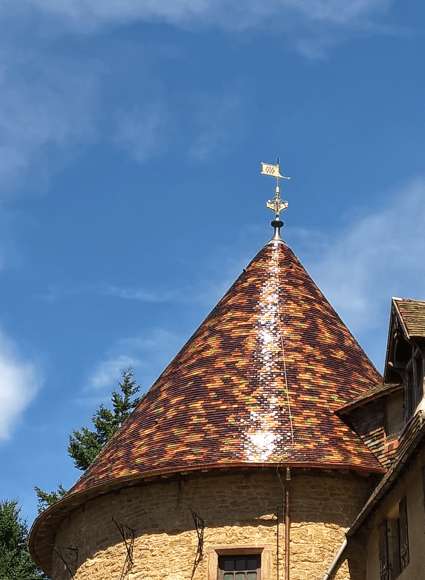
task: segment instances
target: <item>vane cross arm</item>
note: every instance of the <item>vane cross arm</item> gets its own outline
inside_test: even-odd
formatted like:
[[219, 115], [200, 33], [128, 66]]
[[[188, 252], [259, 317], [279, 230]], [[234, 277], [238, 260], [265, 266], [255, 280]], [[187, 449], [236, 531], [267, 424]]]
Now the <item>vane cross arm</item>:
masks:
[[280, 213], [288, 208], [288, 202], [280, 199], [275, 198], [272, 200], [267, 201], [266, 207], [270, 209], [279, 217]]
[[267, 202], [266, 206], [274, 212], [277, 220], [279, 220], [281, 212], [287, 209], [289, 203], [281, 199], [279, 180], [284, 179], [289, 180], [290, 177], [281, 174], [279, 160], [278, 160], [276, 164], [270, 164], [261, 162], [261, 174], [271, 176], [276, 179], [275, 194], [273, 199]]

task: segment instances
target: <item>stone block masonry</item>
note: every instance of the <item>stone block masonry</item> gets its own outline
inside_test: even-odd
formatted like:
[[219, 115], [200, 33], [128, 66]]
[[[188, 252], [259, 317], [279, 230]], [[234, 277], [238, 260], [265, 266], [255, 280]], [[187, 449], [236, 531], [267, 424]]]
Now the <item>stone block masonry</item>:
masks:
[[[262, 552], [263, 580], [284, 579], [284, 526], [282, 516], [283, 496], [276, 470], [252, 468], [244, 471], [212, 472], [145, 483], [97, 497], [71, 513], [63, 523], [56, 537], [53, 566], [53, 580], [68, 580], [70, 576], [67, 565], [77, 580], [216, 580], [217, 555], [227, 549]], [[321, 580], [344, 538], [344, 533], [364, 503], [375, 481], [349, 472], [293, 470], [291, 485], [291, 580]], [[361, 562], [347, 561], [342, 563], [335, 579], [340, 580], [362, 580]], [[205, 523], [203, 534], [203, 557], [193, 570], [199, 544], [192, 513], [196, 513]], [[127, 536], [127, 547], [116, 524], [123, 525]]]

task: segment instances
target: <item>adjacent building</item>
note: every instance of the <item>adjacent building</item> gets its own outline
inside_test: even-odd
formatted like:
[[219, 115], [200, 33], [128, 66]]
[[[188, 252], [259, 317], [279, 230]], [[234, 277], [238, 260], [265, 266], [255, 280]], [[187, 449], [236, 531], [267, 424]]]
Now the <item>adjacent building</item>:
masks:
[[387, 456], [387, 472], [375, 489], [347, 533], [349, 544], [360, 544], [364, 550], [366, 562], [365, 579], [370, 580], [412, 580], [425, 578], [425, 412], [423, 387], [424, 381], [425, 305], [423, 301], [394, 298], [392, 303], [384, 378], [387, 382], [376, 392], [361, 402], [363, 408], [351, 413], [368, 418], [364, 422], [370, 426], [362, 431], [375, 439], [378, 457], [381, 449]]

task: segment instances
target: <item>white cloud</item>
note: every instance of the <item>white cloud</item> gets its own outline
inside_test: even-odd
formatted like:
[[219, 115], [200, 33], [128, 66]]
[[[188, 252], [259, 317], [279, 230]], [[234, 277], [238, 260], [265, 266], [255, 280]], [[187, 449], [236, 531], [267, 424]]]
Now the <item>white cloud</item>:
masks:
[[110, 349], [102, 361], [95, 366], [88, 379], [86, 392], [95, 390], [99, 391], [114, 388], [117, 384], [122, 370], [130, 367], [135, 370], [137, 381], [146, 389], [150, 387], [154, 380], [168, 363], [176, 352], [181, 340], [178, 336], [167, 330], [158, 328], [142, 335], [118, 340]]
[[425, 298], [425, 179], [418, 179], [402, 187], [387, 197], [388, 201], [385, 207], [364, 214], [335, 236], [315, 235], [316, 250], [304, 246], [310, 271], [329, 300], [341, 314], [349, 327], [357, 333], [365, 333], [373, 329], [385, 330], [391, 296]]
[[39, 370], [33, 363], [23, 359], [18, 353], [16, 347], [10, 339], [6, 337], [4, 333], [0, 331], [0, 441], [8, 439], [11, 435], [13, 430], [27, 407], [33, 399], [41, 385], [41, 378]]

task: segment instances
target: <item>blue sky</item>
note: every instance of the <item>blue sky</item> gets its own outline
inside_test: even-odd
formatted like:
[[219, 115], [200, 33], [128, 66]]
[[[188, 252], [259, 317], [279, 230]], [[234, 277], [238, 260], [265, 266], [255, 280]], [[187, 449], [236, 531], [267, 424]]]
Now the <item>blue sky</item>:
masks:
[[259, 176], [259, 163], [280, 156], [283, 170], [294, 178], [284, 189], [290, 206], [286, 216], [285, 237], [380, 369], [384, 352], [391, 295], [425, 298], [425, 165], [424, 3], [383, 0], [272, 0], [268, 2], [224, 0], [79, 0], [3, 0], [0, 4], [0, 352], [0, 498], [18, 497], [29, 522], [36, 513], [33, 485], [52, 489], [60, 482], [69, 487], [78, 475], [66, 453], [69, 432], [86, 424], [100, 402], [107, 401], [121, 368], [133, 365], [142, 388], [146, 389], [239, 273], [271, 235], [265, 202], [273, 193], [273, 181]]

